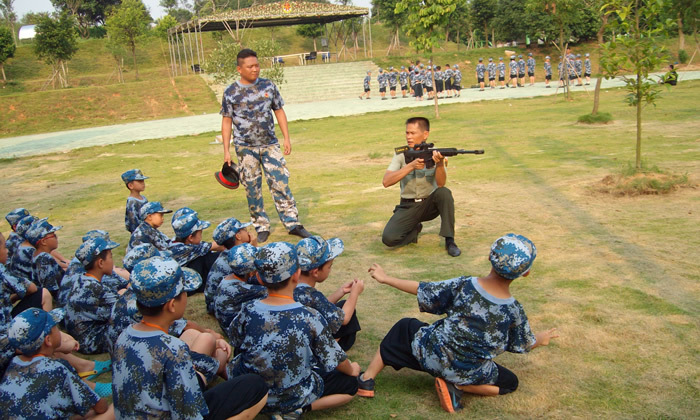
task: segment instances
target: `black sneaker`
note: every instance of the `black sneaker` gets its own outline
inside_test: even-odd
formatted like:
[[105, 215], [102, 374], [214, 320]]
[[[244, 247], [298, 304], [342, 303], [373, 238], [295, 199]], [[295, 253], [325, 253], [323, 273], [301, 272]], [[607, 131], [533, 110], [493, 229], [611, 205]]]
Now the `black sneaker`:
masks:
[[304, 225], [297, 225], [290, 231], [289, 232], [290, 235], [293, 235], [298, 236], [302, 238], [307, 238], [313, 236], [302, 226]]
[[357, 377], [358, 387], [357, 395], [368, 398], [373, 398], [374, 396], [375, 381], [372, 379], [363, 380], [362, 378], [364, 371]]
[[257, 241], [260, 245], [260, 243], [264, 243], [268, 239], [270, 232], [268, 231], [260, 231], [258, 232], [257, 233]]
[[448, 254], [453, 257], [457, 257], [457, 256], [461, 255], [461, 251], [458, 247], [455, 242], [449, 242], [451, 243], [446, 243], [446, 249]]
[[435, 386], [442, 408], [449, 413], [453, 413], [462, 409], [464, 407], [460, 404], [460, 400], [464, 392], [460, 390], [454, 385], [441, 378], [436, 378], [435, 382]]

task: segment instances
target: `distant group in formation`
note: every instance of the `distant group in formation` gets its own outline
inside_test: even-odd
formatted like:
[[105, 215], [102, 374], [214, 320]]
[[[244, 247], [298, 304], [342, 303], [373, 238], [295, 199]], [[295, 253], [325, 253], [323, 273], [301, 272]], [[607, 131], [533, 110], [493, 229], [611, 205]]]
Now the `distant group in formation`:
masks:
[[[401, 66], [399, 71], [391, 67], [386, 71], [379, 67], [377, 79], [381, 100], [397, 98], [397, 87], [399, 85], [403, 98], [413, 97], [417, 101], [425, 99], [459, 97], [461, 93], [462, 74], [457, 64], [451, 66], [447, 63], [444, 69], [439, 66], [424, 65], [417, 61], [416, 66]], [[491, 56], [486, 64], [480, 57], [474, 71], [479, 90], [483, 92], [486, 88], [497, 89], [525, 87], [527, 74], [527, 86], [534, 86], [535, 80], [536, 60], [531, 52], [526, 61], [522, 55], [511, 55], [508, 67], [500, 56], [497, 64]], [[574, 55], [568, 48], [564, 58], [560, 56], [558, 67], [559, 87], [576, 82], [576, 86], [580, 86], [589, 85], [592, 72], [592, 66], [589, 53]], [[545, 88], [551, 88], [552, 72], [551, 56], [546, 56], [543, 67], [545, 78]], [[364, 92], [358, 97], [362, 99], [370, 99], [371, 90], [372, 72], [368, 71], [363, 83]], [[391, 96], [386, 97], [387, 85]]]

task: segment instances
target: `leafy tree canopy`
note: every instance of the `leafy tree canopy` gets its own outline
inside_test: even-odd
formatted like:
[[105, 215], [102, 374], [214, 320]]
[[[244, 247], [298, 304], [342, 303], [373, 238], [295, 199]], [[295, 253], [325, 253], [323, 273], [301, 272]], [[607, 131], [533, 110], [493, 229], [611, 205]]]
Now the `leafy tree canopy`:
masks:
[[50, 65], [54, 65], [61, 61], [69, 61], [78, 49], [77, 43], [78, 35], [76, 30], [75, 21], [67, 12], [63, 12], [56, 18], [52, 18], [48, 16], [42, 17], [39, 21], [36, 28], [36, 34], [33, 45], [34, 51], [38, 58], [43, 60]]
[[8, 59], [13, 57], [16, 50], [16, 47], [13, 39], [12, 34], [10, 29], [6, 27], [0, 27], [0, 66]]

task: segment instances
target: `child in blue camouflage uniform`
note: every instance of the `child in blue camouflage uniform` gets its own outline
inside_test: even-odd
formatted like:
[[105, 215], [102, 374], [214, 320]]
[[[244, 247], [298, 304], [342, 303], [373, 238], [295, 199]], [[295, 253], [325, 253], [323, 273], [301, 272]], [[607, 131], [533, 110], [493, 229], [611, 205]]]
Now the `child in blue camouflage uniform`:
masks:
[[61, 333], [57, 326], [64, 315], [63, 310], [57, 309], [47, 312], [40, 309], [30, 308], [18, 315], [11, 323], [8, 332], [9, 342], [19, 353], [10, 363], [0, 383], [0, 412], [4, 418], [30, 419], [49, 418], [70, 418], [75, 414], [83, 416], [105, 413], [114, 416], [106, 400], [101, 398], [87, 383], [82, 381], [75, 370], [65, 361], [52, 358], [55, 352], [61, 345]]
[[172, 213], [172, 210], [164, 209], [160, 202], [148, 202], [141, 208], [140, 213], [141, 222], [137, 228], [132, 232], [129, 243], [127, 247], [127, 251], [136, 245], [144, 243], [150, 243], [158, 249], [162, 251], [168, 250], [171, 244], [170, 239], [164, 234], [158, 230], [164, 222], [164, 218], [163, 214]]
[[509, 87], [516, 88], [518, 85], [518, 64], [515, 59], [516, 59], [515, 55], [513, 55], [509, 64], [510, 73], [510, 77], [509, 82], [505, 85], [508, 86], [511, 84], [513, 85]]
[[406, 98], [407, 96], [409, 73], [405, 67], [406, 66], [401, 66], [401, 70], [399, 74], [399, 83], [401, 87], [402, 95], [403, 98]]
[[240, 351], [229, 365], [229, 376], [245, 373], [256, 373], [263, 377], [270, 389], [265, 411], [283, 415], [287, 418], [300, 418], [302, 411], [317, 410], [338, 406], [350, 402], [357, 390], [356, 377], [359, 373], [359, 365], [349, 362], [345, 354], [330, 334], [325, 319], [316, 311], [294, 301], [293, 294], [298, 282], [300, 273], [297, 254], [294, 245], [283, 242], [276, 242], [261, 248], [256, 256], [255, 265], [262, 280], [269, 291], [267, 298], [245, 304], [231, 325], [231, 344]]
[[423, 85], [426, 91], [428, 99], [432, 99], [434, 95], [433, 82], [433, 71], [432, 66], [428, 66]]
[[362, 100], [366, 94], [366, 99], [370, 99], [371, 87], [370, 88], [371, 78], [371, 71], [367, 71], [367, 75], [365, 77], [363, 81], [363, 93], [358, 98]]
[[32, 223], [26, 233], [27, 240], [36, 248], [32, 260], [32, 276], [31, 281], [37, 285], [49, 291], [54, 298], [56, 298], [65, 272], [50, 253], [58, 248], [58, 239], [55, 232], [61, 229], [63, 226], [52, 226], [47, 220], [47, 218], [43, 218]]
[[552, 76], [552, 67], [550, 61], [550, 56], [546, 56], [545, 59], [544, 67], [545, 75], [545, 80], [546, 88], [551, 88], [550, 83]]
[[[340, 238], [332, 238], [327, 241], [319, 236], [313, 236], [302, 240], [296, 246], [301, 273], [300, 280], [294, 291], [294, 300], [306, 306], [317, 310], [325, 319], [332, 334], [343, 350], [347, 352], [355, 342], [357, 332], [361, 329], [356, 313], [356, 307], [359, 296], [364, 291], [364, 281], [356, 279], [343, 284], [333, 293], [327, 297], [323, 293], [316, 289], [316, 285], [323, 282], [329, 277], [334, 259], [344, 251], [344, 244]], [[347, 300], [341, 300], [346, 294], [350, 294]]]
[[85, 268], [85, 273], [75, 280], [67, 301], [65, 325], [68, 332], [76, 338], [80, 344], [80, 352], [86, 354], [105, 353], [108, 349], [107, 330], [113, 305], [117, 300], [119, 292], [112, 290], [101, 282], [103, 276], [113, 272], [113, 265], [112, 250], [120, 244], [97, 237], [89, 239], [82, 244], [76, 251], [76, 256]]
[[17, 224], [22, 218], [30, 215], [26, 209], [22, 208], [18, 208], [11, 211], [5, 216], [6, 220], [10, 226], [12, 231], [8, 237], [7, 236], [6, 244], [8, 251], [8, 259], [11, 259], [14, 254], [18, 248], [25, 240], [16, 232]]
[[447, 97], [450, 98], [455, 95], [454, 94], [454, 93], [452, 85], [452, 78], [454, 74], [454, 73], [449, 64], [445, 64], [445, 69], [443, 73], [443, 78], [445, 86], [444, 87]]
[[133, 169], [122, 173], [121, 178], [130, 192], [130, 194], [127, 199], [125, 214], [125, 226], [127, 231], [132, 234], [141, 222], [140, 215], [140, 210], [143, 205], [148, 202], [147, 198], [141, 194], [145, 189], [145, 180], [150, 177], [145, 176], [140, 169]]
[[525, 79], [526, 66], [526, 62], [524, 60], [522, 55], [518, 55], [518, 87], [524, 87]]
[[441, 66], [435, 66], [434, 72], [435, 82], [435, 95], [440, 99], [442, 96], [443, 91], [444, 93], [444, 86], [443, 73], [441, 69]]
[[253, 418], [265, 404], [267, 391], [262, 379], [252, 374], [230, 379], [206, 391], [206, 382], [195, 371], [187, 344], [167, 332], [171, 324], [185, 313], [187, 302], [187, 292], [197, 289], [201, 284], [201, 279], [194, 271], [183, 271], [175, 260], [153, 257], [137, 264], [132, 271], [132, 287], [136, 296], [138, 309], [143, 316], [142, 320], [124, 330], [118, 339], [114, 349], [115, 361], [113, 365], [113, 389], [115, 412], [118, 419], [148, 418], [211, 419], [227, 418], [237, 415]]
[[590, 85], [590, 79], [592, 72], [592, 66], [589, 53], [585, 53], [584, 68], [584, 75], [586, 79], [586, 85]]
[[16, 232], [22, 240], [19, 246], [16, 248], [8, 266], [11, 273], [18, 278], [26, 280], [31, 280], [33, 272], [32, 271], [32, 260], [35, 249], [26, 238], [26, 233], [29, 229], [32, 223], [38, 219], [37, 217], [30, 215], [18, 220], [16, 227]]
[[457, 64], [456, 63], [453, 67], [454, 76], [453, 77], [453, 82], [452, 87], [456, 97], [460, 97], [461, 95], [461, 88], [462, 74]]
[[530, 86], [534, 86], [535, 80], [535, 70], [536, 62], [534, 58], [532, 53], [528, 53], [528, 59], [526, 64], [527, 66], [527, 70], [530, 81]]
[[215, 317], [219, 322], [220, 328], [231, 337], [229, 329], [232, 321], [246, 302], [261, 299], [267, 297], [267, 288], [255, 281], [256, 285], [248, 282], [251, 277], [257, 279], [254, 261], [258, 249], [252, 245], [245, 243], [236, 246], [226, 252], [226, 260], [228, 264], [228, 268], [231, 273], [222, 278], [216, 291], [213, 304]]
[[423, 99], [423, 80], [419, 69], [416, 68], [414, 71], [414, 80], [413, 78], [414, 83], [413, 85], [414, 95], [416, 99], [416, 101], [422, 101]]
[[382, 342], [379, 349], [367, 370], [359, 379], [361, 396], [374, 397], [374, 378], [387, 364], [397, 370], [405, 367], [429, 373], [436, 378], [436, 388], [443, 409], [452, 412], [462, 409], [459, 400], [463, 392], [485, 395], [502, 395], [515, 391], [518, 385], [517, 376], [492, 360], [503, 352], [525, 353], [539, 346], [549, 344], [550, 339], [558, 336], [555, 328], [533, 335], [523, 307], [510, 293], [509, 286], [518, 277], [528, 275], [536, 254], [536, 248], [530, 240], [520, 235], [508, 234], [493, 242], [489, 257], [492, 267], [487, 277], [462, 277], [431, 283], [402, 280], [388, 276], [380, 266], [375, 263], [368, 271], [378, 282], [389, 285], [407, 293], [416, 294], [420, 311], [446, 316], [430, 325], [413, 318], [405, 318], [394, 325]]
[[493, 61], [493, 58], [490, 57], [489, 60], [487, 67], [489, 86], [491, 89], [495, 89], [496, 85], [495, 81], [497, 73], [496, 69], [497, 69], [496, 65]]
[[505, 89], [505, 73], [506, 67], [502, 57], [499, 57], [499, 64], [497, 65], [498, 75], [498, 79], [501, 85], [500, 89]]
[[[198, 213], [187, 207], [183, 207], [175, 212], [171, 221], [172, 227], [175, 233], [175, 239], [171, 243], [169, 249], [172, 253], [172, 258], [176, 260], [181, 266], [191, 268], [198, 272], [205, 281], [219, 254], [225, 248], [217, 243], [213, 244], [202, 240], [202, 231], [210, 226], [210, 222], [198, 219]], [[203, 291], [205, 286], [203, 285], [201, 290], [196, 291], [195, 293]]]
[[393, 67], [390, 67], [387, 75], [389, 84], [391, 98], [396, 100], [396, 93], [398, 81], [398, 74]]
[[[257, 246], [257, 240], [250, 235], [247, 228], [251, 223], [242, 223], [237, 219], [232, 217], [225, 220], [216, 227], [213, 234], [213, 240], [227, 250], [244, 243], [248, 243]], [[217, 258], [212, 266], [206, 279], [206, 284], [204, 289], [205, 301], [208, 313], [214, 314], [214, 298], [220, 282], [225, 277], [232, 274], [229, 264], [229, 255], [224, 251], [219, 253]]]
[[386, 88], [388, 83], [388, 79], [382, 68], [379, 68], [378, 73], [377, 80], [379, 87], [379, 91], [381, 99], [384, 100], [389, 99], [385, 97], [386, 93]]
[[577, 86], [583, 86], [582, 80], [583, 70], [583, 64], [581, 58], [581, 54], [576, 54], [576, 57], [574, 62], [574, 66], [576, 74], [577, 82]]
[[480, 89], [480, 91], [484, 91], [485, 81], [484, 83], [485, 77], [485, 71], [486, 69], [483, 63], [483, 58], [479, 58], [476, 68], [475, 72]]

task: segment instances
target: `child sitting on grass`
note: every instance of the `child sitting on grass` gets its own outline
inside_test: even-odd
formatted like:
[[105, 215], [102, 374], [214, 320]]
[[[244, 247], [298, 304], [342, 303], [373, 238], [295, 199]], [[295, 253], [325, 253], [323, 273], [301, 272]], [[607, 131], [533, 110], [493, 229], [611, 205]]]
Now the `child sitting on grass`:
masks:
[[52, 226], [45, 218], [36, 221], [31, 224], [25, 236], [30, 243], [35, 249], [32, 260], [32, 276], [31, 280], [38, 286], [40, 286], [49, 291], [54, 298], [56, 298], [65, 272], [50, 253], [58, 248], [58, 238], [55, 232], [61, 229], [63, 226]]
[[[316, 285], [325, 281], [331, 273], [333, 262], [344, 250], [344, 244], [340, 238], [332, 238], [327, 241], [319, 236], [312, 236], [301, 240], [296, 246], [301, 272], [299, 283], [294, 290], [294, 299], [306, 306], [317, 310], [325, 319], [332, 334], [344, 351], [348, 351], [354, 344], [357, 332], [361, 329], [356, 314], [356, 306], [359, 296], [364, 291], [364, 281], [359, 279], [345, 283], [333, 293], [327, 297], [316, 289]], [[348, 300], [339, 300], [349, 293]]]
[[163, 209], [161, 202], [149, 202], [144, 204], [140, 211], [140, 216], [141, 222], [136, 229], [132, 232], [128, 246], [127, 251], [133, 247], [142, 243], [150, 243], [156, 247], [159, 251], [167, 251], [170, 245], [170, 239], [164, 234], [158, 230], [164, 224], [164, 218], [163, 214], [172, 213], [172, 210]]
[[[225, 250], [229, 250], [236, 246], [247, 243], [257, 247], [257, 239], [253, 238], [246, 228], [253, 223], [242, 223], [234, 217], [225, 220], [218, 225], [213, 233], [213, 240], [217, 243], [222, 245]], [[214, 313], [214, 301], [216, 292], [222, 279], [232, 273], [229, 262], [229, 254], [224, 251], [218, 254], [217, 258], [210, 270], [207, 276], [204, 292], [207, 311], [212, 314]]]
[[317, 410], [340, 406], [349, 402], [357, 392], [357, 376], [359, 372], [359, 365], [348, 360], [346, 355], [332, 337], [325, 321], [318, 312], [294, 301], [293, 292], [298, 283], [300, 272], [294, 245], [284, 242], [277, 242], [266, 245], [259, 250], [255, 260], [256, 269], [268, 291], [268, 297], [245, 304], [231, 325], [231, 341], [233, 346], [240, 351], [229, 365], [229, 376], [247, 373], [255, 373], [263, 377], [270, 390], [266, 411], [273, 414], [273, 418], [282, 417], [286, 419], [300, 418], [304, 411]]
[[509, 286], [518, 277], [528, 275], [536, 254], [536, 248], [530, 240], [520, 235], [508, 234], [493, 242], [489, 258], [493, 268], [486, 277], [462, 277], [431, 283], [402, 280], [388, 276], [379, 265], [373, 264], [368, 271], [379, 283], [386, 284], [405, 292], [417, 295], [420, 311], [447, 316], [429, 325], [414, 318], [403, 318], [385, 336], [367, 370], [358, 378], [359, 386], [358, 394], [365, 397], [374, 397], [374, 378], [387, 365], [397, 370], [405, 367], [429, 373], [436, 378], [435, 385], [443, 409], [451, 413], [461, 409], [460, 398], [464, 392], [488, 396], [502, 395], [515, 391], [519, 381], [513, 372], [495, 363], [493, 359], [504, 351], [525, 353], [539, 346], [546, 346], [552, 338], [558, 337], [554, 328], [533, 335], [523, 308], [510, 293]]
[[24, 208], [17, 208], [7, 213], [8, 214], [4, 217], [10, 226], [12, 231], [7, 238], [6, 243], [8, 251], [8, 259], [10, 259], [24, 240], [16, 231], [17, 227], [17, 223], [23, 218], [31, 214]]
[[100, 418], [95, 414], [105, 414], [104, 418], [114, 418], [111, 406], [92, 389], [96, 386], [83, 382], [74, 369], [66, 362], [52, 357], [62, 343], [62, 336], [57, 326], [65, 314], [61, 308], [48, 312], [35, 308], [29, 308], [13, 319], [8, 332], [9, 342], [19, 354], [11, 361], [0, 383], [0, 412], [4, 418], [70, 418], [75, 414], [92, 418]]
[[127, 231], [132, 234], [141, 222], [140, 215], [140, 210], [144, 204], [148, 202], [147, 198], [141, 194], [146, 189], [145, 180], [150, 177], [145, 176], [140, 169], [133, 169], [122, 173], [121, 178], [130, 192], [127, 200], [125, 214], [125, 226]]
[[139, 311], [143, 316], [142, 321], [127, 328], [119, 337], [114, 349], [113, 384], [115, 410], [118, 418], [130, 419], [137, 418], [219, 419], [228, 418], [254, 418], [267, 402], [267, 388], [262, 379], [256, 375], [245, 375], [230, 379], [207, 390], [205, 382], [195, 371], [187, 344], [167, 332], [172, 323], [183, 316], [187, 303], [187, 291], [198, 289], [202, 279], [193, 271], [183, 271], [175, 260], [153, 257], [137, 264], [133, 269], [131, 279]]

